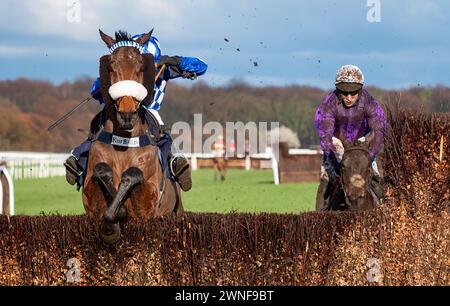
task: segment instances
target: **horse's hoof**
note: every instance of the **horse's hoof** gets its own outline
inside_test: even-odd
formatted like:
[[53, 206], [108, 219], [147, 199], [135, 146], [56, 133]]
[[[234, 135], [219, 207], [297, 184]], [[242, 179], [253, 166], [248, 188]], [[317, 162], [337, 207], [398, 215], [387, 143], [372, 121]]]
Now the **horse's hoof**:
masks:
[[115, 224], [107, 223], [103, 223], [100, 232], [101, 237], [104, 242], [108, 244], [113, 244], [117, 242], [120, 238], [120, 234], [121, 232], [119, 223], [113, 223]]

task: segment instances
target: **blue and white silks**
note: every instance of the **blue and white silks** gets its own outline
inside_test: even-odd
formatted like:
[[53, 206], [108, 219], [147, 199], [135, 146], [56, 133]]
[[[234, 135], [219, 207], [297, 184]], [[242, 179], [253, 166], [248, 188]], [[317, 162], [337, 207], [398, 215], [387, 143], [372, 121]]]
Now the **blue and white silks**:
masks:
[[[153, 100], [147, 108], [158, 112], [162, 104], [167, 84], [170, 79], [174, 79], [182, 76], [182, 72], [194, 73], [198, 76], [203, 75], [207, 69], [207, 64], [199, 58], [193, 57], [181, 57], [181, 62], [178, 70], [171, 67], [168, 67], [160, 76], [156, 81], [154, 88], [155, 92]], [[119, 42], [113, 45], [110, 50], [111, 54], [116, 48], [123, 46], [130, 46], [138, 48], [142, 54], [147, 54], [149, 53], [153, 54], [155, 60], [155, 64], [158, 62], [161, 56], [161, 51], [159, 42], [156, 37], [151, 36], [148, 42], [143, 46], [140, 45], [133, 41], [127, 42]], [[103, 102], [100, 91], [100, 80], [98, 77], [94, 82], [91, 88], [91, 94], [94, 99], [98, 100], [103, 107], [104, 102]], [[141, 34], [133, 36], [133, 40], [142, 36], [144, 34]], [[138, 47], [134, 46], [136, 43]]]

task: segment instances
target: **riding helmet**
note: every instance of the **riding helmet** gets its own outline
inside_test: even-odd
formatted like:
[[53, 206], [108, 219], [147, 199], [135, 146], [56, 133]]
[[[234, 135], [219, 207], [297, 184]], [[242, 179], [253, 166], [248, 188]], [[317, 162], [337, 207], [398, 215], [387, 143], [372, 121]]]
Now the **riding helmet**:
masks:
[[335, 83], [337, 89], [347, 92], [351, 92], [359, 90], [363, 87], [364, 83], [364, 76], [360, 68], [354, 65], [344, 65], [337, 71]]

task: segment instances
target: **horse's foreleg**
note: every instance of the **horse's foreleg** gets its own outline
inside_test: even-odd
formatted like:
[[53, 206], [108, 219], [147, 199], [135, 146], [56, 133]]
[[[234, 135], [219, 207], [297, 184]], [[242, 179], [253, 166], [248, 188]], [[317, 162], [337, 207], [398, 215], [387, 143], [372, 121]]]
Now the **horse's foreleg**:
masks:
[[112, 169], [107, 163], [97, 163], [92, 171], [92, 176], [86, 180], [83, 190], [83, 203], [87, 214], [91, 217], [93, 217], [98, 220], [102, 219], [104, 211], [111, 203], [117, 192], [114, 186], [113, 181]]
[[145, 182], [143, 174], [141, 170], [135, 167], [131, 167], [125, 171], [122, 175], [121, 181], [116, 195], [111, 204], [106, 210], [104, 214], [104, 221], [111, 223], [116, 223], [119, 218], [119, 212], [123, 205], [126, 197], [129, 191], [138, 184]]
[[[100, 187], [105, 197], [107, 207], [109, 207], [116, 196], [117, 195], [117, 191], [114, 185], [112, 168], [108, 164], [104, 163], [99, 163], [94, 167], [93, 177], [95, 181]], [[119, 211], [119, 219], [124, 219], [127, 215], [126, 209], [123, 206]]]
[[113, 179], [113, 173], [111, 168], [108, 164], [104, 163], [99, 163], [94, 167], [93, 177], [100, 186], [106, 199], [108, 206], [109, 206], [117, 194], [117, 192], [114, 186]]

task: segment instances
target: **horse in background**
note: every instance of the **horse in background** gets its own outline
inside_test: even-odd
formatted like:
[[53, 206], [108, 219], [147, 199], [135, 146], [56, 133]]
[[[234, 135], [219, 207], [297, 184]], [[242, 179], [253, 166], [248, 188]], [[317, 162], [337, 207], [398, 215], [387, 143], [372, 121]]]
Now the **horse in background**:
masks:
[[226, 176], [228, 161], [226, 157], [226, 151], [227, 151], [225, 142], [223, 138], [223, 135], [219, 134], [218, 139], [214, 142], [213, 147], [213, 155], [214, 153], [213, 161], [213, 166], [212, 166], [214, 174], [214, 180], [216, 181], [220, 178], [221, 181], [224, 181]]
[[224, 181], [226, 175], [228, 163], [227, 159], [224, 157], [219, 157], [215, 156], [213, 159], [213, 163], [214, 179], [216, 181], [220, 178], [221, 181]]
[[[86, 176], [83, 186], [83, 204], [88, 215], [99, 221], [101, 238], [107, 243], [114, 243], [120, 239], [120, 224], [128, 219], [146, 221], [153, 217], [173, 213], [179, 213], [183, 211], [179, 187], [174, 181], [168, 178], [167, 172], [160, 163], [157, 146], [158, 134], [151, 132], [160, 130], [158, 122], [153, 116], [153, 126], [149, 126], [145, 116], [152, 115], [143, 107], [152, 100], [155, 77], [155, 68], [153, 55], [141, 53], [138, 47], [115, 43], [132, 40], [127, 33], [119, 31], [114, 39], [100, 31], [100, 36], [109, 48], [117, 46], [111, 55], [102, 57], [100, 61], [100, 74], [102, 95], [105, 105], [102, 115], [104, 119], [103, 128], [98, 132], [90, 150]], [[150, 38], [152, 31], [134, 41], [142, 47]]]

